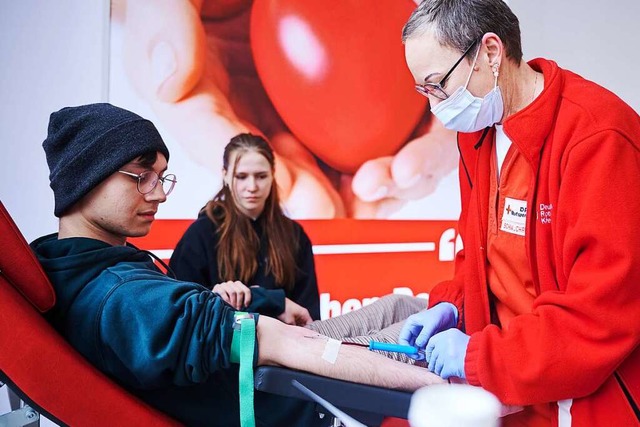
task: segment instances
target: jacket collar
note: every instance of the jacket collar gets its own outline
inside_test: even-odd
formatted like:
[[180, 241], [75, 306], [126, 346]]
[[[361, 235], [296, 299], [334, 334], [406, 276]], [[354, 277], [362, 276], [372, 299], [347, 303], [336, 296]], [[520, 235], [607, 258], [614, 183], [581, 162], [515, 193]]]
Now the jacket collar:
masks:
[[[554, 124], [556, 114], [560, 101], [560, 97], [564, 83], [564, 79], [561, 70], [554, 61], [538, 58], [527, 63], [534, 69], [543, 73], [545, 82], [542, 92], [531, 104], [511, 116], [503, 122], [505, 132], [518, 149], [532, 165], [537, 165], [540, 153]], [[481, 138], [483, 131], [466, 134], [459, 133], [460, 148], [463, 155], [471, 148], [480, 148], [476, 145]], [[494, 134], [493, 128], [486, 138], [491, 139]]]
[[530, 66], [535, 70], [543, 73], [545, 82], [544, 88], [538, 97], [529, 105], [504, 121], [504, 131], [517, 146], [519, 150], [532, 164], [537, 163], [541, 152], [554, 124], [564, 80], [559, 67], [555, 62], [539, 58], [529, 62]]

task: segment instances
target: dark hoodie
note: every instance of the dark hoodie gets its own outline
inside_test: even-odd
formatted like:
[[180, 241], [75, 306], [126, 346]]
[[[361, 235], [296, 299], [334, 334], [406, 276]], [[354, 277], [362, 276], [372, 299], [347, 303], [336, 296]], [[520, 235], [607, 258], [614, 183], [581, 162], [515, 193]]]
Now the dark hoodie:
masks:
[[[252, 301], [247, 310], [274, 317], [279, 315], [285, 310], [285, 296], [308, 310], [314, 320], [320, 320], [320, 308], [318, 288], [311, 242], [304, 230], [297, 222], [292, 221], [297, 239], [295, 243], [297, 249], [295, 282], [292, 290], [286, 290], [277, 283], [273, 272], [267, 272], [268, 244], [264, 232], [264, 217], [260, 216], [257, 220], [251, 222], [254, 230], [260, 239], [257, 271], [247, 285], [251, 286]], [[224, 281], [219, 275], [218, 256], [219, 233], [217, 227], [205, 213], [201, 213], [185, 232], [176, 246], [170, 261], [170, 266], [177, 278], [198, 283], [209, 288]]]
[[[229, 361], [234, 310], [209, 290], [195, 283], [178, 281], [165, 276], [154, 264], [148, 254], [131, 246], [112, 246], [102, 241], [85, 238], [70, 238], [58, 240], [55, 233], [34, 241], [31, 245], [55, 289], [57, 300], [55, 307], [48, 313], [49, 320], [66, 337], [70, 343], [94, 365], [153, 406], [189, 425], [239, 426], [238, 368]], [[256, 425], [264, 426], [299, 425], [315, 425], [312, 406], [297, 400], [255, 392]]]

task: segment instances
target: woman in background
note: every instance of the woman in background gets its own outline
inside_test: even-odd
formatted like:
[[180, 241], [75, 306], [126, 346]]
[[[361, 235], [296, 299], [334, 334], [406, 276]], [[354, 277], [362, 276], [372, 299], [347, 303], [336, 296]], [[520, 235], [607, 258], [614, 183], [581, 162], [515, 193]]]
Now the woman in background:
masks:
[[[178, 279], [199, 283], [211, 289], [236, 309], [256, 312], [277, 318], [286, 323], [305, 326], [318, 333], [341, 341], [367, 345], [372, 340], [392, 343], [396, 341], [403, 319], [425, 308], [426, 302], [422, 299], [399, 295], [388, 295], [361, 309], [341, 316], [319, 321], [319, 299], [311, 243], [300, 225], [284, 215], [278, 202], [278, 194], [273, 175], [274, 167], [273, 151], [262, 137], [250, 134], [240, 134], [231, 139], [223, 154], [223, 188], [203, 209], [198, 218], [187, 230], [178, 244], [169, 264]], [[402, 354], [381, 352], [389, 357], [411, 363], [415, 362]]]
[[285, 323], [303, 326], [320, 318], [319, 299], [311, 242], [300, 225], [284, 215], [279, 203], [277, 186], [274, 179], [275, 160], [273, 151], [264, 138], [247, 133], [234, 136], [225, 148], [223, 159], [223, 188], [202, 210], [198, 218], [187, 230], [177, 245], [170, 261], [170, 266], [180, 280], [196, 282], [211, 289], [236, 309], [256, 312], [278, 318]]

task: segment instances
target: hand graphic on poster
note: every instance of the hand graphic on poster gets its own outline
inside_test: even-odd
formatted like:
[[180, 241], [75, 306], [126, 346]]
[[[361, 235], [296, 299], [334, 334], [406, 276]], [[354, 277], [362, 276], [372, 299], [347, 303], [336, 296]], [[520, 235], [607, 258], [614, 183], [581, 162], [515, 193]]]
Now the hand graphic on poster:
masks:
[[[410, 200], [416, 200], [432, 192], [441, 178], [453, 170], [457, 164], [454, 135], [440, 127], [430, 114], [424, 114], [424, 101], [416, 94], [398, 98], [396, 104], [404, 99], [412, 105], [406, 111], [390, 104], [378, 117], [390, 117], [403, 123], [402, 130], [391, 121], [381, 133], [388, 139], [389, 129], [397, 130], [394, 142], [369, 144], [370, 138], [356, 141], [367, 128], [381, 127], [379, 118], [363, 124], [361, 120], [350, 120], [354, 125], [349, 130], [353, 142], [340, 144], [337, 137], [322, 146], [297, 129], [295, 121], [282, 105], [295, 110], [307, 105], [316, 109], [306, 117], [335, 128], [342, 122], [331, 111], [349, 111], [341, 103], [344, 99], [326, 96], [322, 99], [299, 96], [297, 102], [274, 101], [274, 91], [265, 90], [265, 74], [258, 76], [254, 59], [258, 56], [250, 41], [252, 8], [276, 1], [228, 1], [113, 0], [112, 19], [121, 22], [123, 31], [122, 47], [125, 72], [136, 90], [154, 111], [162, 125], [195, 161], [213, 171], [221, 170], [222, 151], [230, 138], [240, 132], [262, 133], [268, 138], [277, 154], [276, 177], [287, 212], [294, 218], [386, 218]], [[359, 108], [365, 110], [374, 102], [384, 107], [388, 100], [364, 75], [362, 83], [346, 78], [340, 84], [340, 88], [367, 86], [372, 95], [360, 102]], [[329, 54], [357, 63], [375, 54], [376, 45], [368, 51], [354, 56], [329, 50]], [[336, 165], [331, 156], [347, 158], [339, 148], [351, 149], [359, 159], [348, 165]], [[406, 81], [393, 83], [404, 90], [412, 90], [410, 76]], [[353, 37], [362, 39], [370, 36], [357, 27]], [[322, 130], [304, 126], [306, 130], [323, 138]], [[401, 24], [393, 30], [399, 46]], [[330, 85], [342, 79], [335, 78], [315, 86]], [[331, 26], [329, 21], [310, 23], [317, 26]], [[400, 58], [397, 67], [407, 68]], [[382, 150], [366, 148], [385, 145]], [[329, 99], [335, 108], [327, 108]], [[371, 22], [374, 29], [381, 22]], [[414, 4], [408, 0], [409, 12]], [[401, 120], [394, 117], [413, 116]], [[295, 83], [293, 75], [288, 82]]]

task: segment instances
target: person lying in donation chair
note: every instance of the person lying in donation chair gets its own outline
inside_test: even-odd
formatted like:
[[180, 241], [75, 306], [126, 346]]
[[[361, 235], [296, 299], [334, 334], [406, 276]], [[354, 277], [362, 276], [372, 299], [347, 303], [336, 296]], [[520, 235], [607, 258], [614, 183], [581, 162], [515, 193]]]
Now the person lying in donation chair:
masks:
[[266, 315], [238, 312], [220, 296], [197, 283], [178, 280], [161, 273], [150, 254], [127, 243], [127, 238], [144, 236], [148, 233], [160, 204], [165, 202], [177, 182], [175, 175], [167, 173], [169, 152], [153, 123], [129, 111], [103, 103], [64, 108], [51, 114], [47, 138], [43, 144], [50, 170], [50, 184], [55, 196], [55, 214], [59, 219], [59, 232], [42, 237], [31, 244], [55, 290], [57, 302], [47, 315], [50, 322], [87, 360], [145, 402], [187, 425], [239, 426], [242, 419], [249, 419], [259, 426], [304, 426], [323, 425], [310, 403], [255, 391], [254, 402], [244, 400], [248, 393], [240, 393], [239, 373], [253, 373], [254, 365], [276, 365], [348, 381], [394, 389], [411, 391], [423, 386], [443, 382], [441, 378], [420, 367], [398, 362], [355, 346], [338, 346], [326, 352], [329, 338], [308, 329], [287, 324]]

